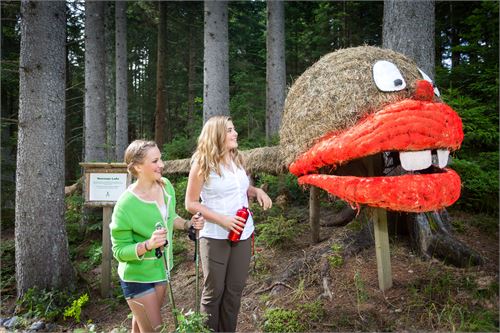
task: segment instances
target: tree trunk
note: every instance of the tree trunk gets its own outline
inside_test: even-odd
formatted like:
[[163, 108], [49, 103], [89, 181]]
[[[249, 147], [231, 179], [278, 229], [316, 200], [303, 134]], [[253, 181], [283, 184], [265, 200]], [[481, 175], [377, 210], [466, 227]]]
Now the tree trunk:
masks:
[[157, 51], [157, 73], [156, 101], [155, 124], [155, 141], [161, 149], [165, 141], [165, 119], [167, 106], [166, 99], [166, 87], [165, 83], [166, 67], [165, 63], [166, 57], [166, 49], [167, 27], [166, 23], [167, 19], [167, 2], [159, 2], [159, 23], [158, 28]]
[[85, 122], [84, 126], [85, 138], [85, 162], [102, 162], [106, 161], [106, 120], [105, 73], [105, 56], [104, 33], [104, 6], [105, 2], [95, 1], [86, 1], [85, 4]]
[[16, 274], [17, 294], [19, 298], [30, 288], [59, 288], [72, 286], [74, 282], [74, 272], [69, 259], [68, 245], [64, 217], [64, 169], [65, 99], [65, 47], [66, 39], [65, 2], [50, 2], [22, 1], [21, 6], [20, 92], [17, 163], [16, 172], [17, 181], [16, 193], [15, 234]]
[[453, 50], [454, 47], [458, 47], [460, 43], [460, 39], [458, 29], [455, 24], [454, 19], [453, 2], [450, 2], [449, 7], [450, 23], [449, 23], [451, 39], [450, 41], [451, 53], [452, 51], [451, 59], [451, 63], [452, 71], [457, 66], [460, 64], [460, 52], [457, 50]]
[[204, 16], [204, 86], [203, 115], [204, 123], [211, 117], [215, 115], [229, 115], [229, 77], [228, 60], [229, 56], [228, 51], [228, 3], [225, 1], [205, 1]]
[[383, 47], [388, 48], [401, 53], [415, 60], [420, 69], [426, 73], [432, 79], [434, 79], [435, 57], [434, 59], [435, 41], [435, 4], [433, 0], [410, 1], [390, 0], [384, 0], [383, 28]]
[[115, 151], [115, 135], [116, 131], [115, 129], [116, 123], [115, 100], [114, 68], [114, 33], [113, 29], [114, 23], [114, 15], [112, 2], [105, 1], [105, 46], [106, 62], [105, 66], [106, 86], [106, 113], [107, 117], [106, 126], [107, 137], [106, 152], [106, 160], [111, 161], [115, 161], [116, 154]]
[[[420, 69], [432, 78], [434, 77], [435, 56], [434, 49], [435, 37], [434, 33], [435, 19], [435, 5], [433, 0], [417, 1], [384, 0], [383, 46], [404, 54], [415, 60]], [[434, 256], [460, 267], [471, 264], [479, 264], [483, 261], [478, 254], [451, 236], [450, 230], [442, 221], [447, 221], [448, 217], [446, 210], [439, 212], [431, 212], [423, 214], [401, 214], [401, 223], [407, 223], [408, 230], [414, 247], [423, 257], [430, 257]], [[396, 224], [394, 219], [389, 223]]]
[[[191, 20], [188, 24], [188, 36], [189, 40], [188, 49], [188, 62], [187, 66], [188, 76], [188, 91], [187, 114], [187, 122], [188, 126], [192, 123], [194, 112], [195, 88], [195, 73], [195, 59], [196, 53], [194, 37], [194, 30], [193, 23]], [[190, 18], [194, 19], [195, 4], [192, 2], [187, 2]]]
[[266, 42], [267, 50], [266, 73], [266, 141], [268, 145], [271, 138], [277, 135], [280, 127], [286, 94], [286, 77], [285, 54], [285, 35], [284, 12], [284, 1], [267, 1], [267, 37]]
[[128, 144], [128, 93], [127, 70], [127, 24], [126, 15], [127, 1], [115, 1], [115, 30], [116, 80], [116, 144], [115, 148], [117, 161], [123, 161], [125, 150]]

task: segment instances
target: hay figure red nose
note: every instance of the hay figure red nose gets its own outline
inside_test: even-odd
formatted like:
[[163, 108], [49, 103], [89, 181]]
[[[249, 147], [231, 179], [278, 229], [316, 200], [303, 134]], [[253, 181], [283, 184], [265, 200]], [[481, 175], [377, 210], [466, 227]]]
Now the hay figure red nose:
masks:
[[416, 87], [415, 92], [414, 99], [426, 101], [432, 101], [434, 97], [434, 88], [431, 83], [425, 80], [418, 80], [416, 83]]

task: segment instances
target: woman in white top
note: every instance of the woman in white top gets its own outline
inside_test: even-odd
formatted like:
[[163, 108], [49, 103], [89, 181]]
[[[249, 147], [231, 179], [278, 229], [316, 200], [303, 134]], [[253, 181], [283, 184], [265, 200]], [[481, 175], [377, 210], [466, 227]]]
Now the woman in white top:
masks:
[[[250, 185], [249, 179], [244, 169], [242, 158], [238, 151], [237, 134], [230, 117], [224, 116], [214, 116], [206, 122], [198, 139], [197, 149], [192, 158], [192, 164], [188, 181], [185, 203], [187, 210], [193, 213], [201, 212], [205, 218], [204, 228], [200, 232], [200, 254], [204, 276], [204, 286], [201, 299], [201, 311], [208, 315], [208, 326], [213, 330], [219, 332], [235, 332], [242, 291], [246, 282], [251, 255], [252, 235], [255, 228], [251, 214], [246, 222], [235, 214], [241, 207], [248, 207], [248, 197], [255, 197], [264, 210], [272, 207], [272, 201], [263, 190]], [[241, 233], [240, 242], [232, 243], [228, 239], [229, 231]]]

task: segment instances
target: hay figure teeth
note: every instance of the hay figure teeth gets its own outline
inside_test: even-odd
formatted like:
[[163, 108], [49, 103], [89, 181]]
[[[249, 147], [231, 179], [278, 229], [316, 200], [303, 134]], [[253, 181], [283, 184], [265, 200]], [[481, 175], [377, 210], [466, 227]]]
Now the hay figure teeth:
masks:
[[[460, 196], [460, 178], [454, 171], [446, 168], [449, 153], [459, 148], [463, 138], [462, 123], [456, 112], [440, 100], [439, 93], [426, 74], [419, 70], [413, 61], [398, 53], [380, 48], [366, 46], [340, 50], [326, 55], [302, 74], [292, 86], [287, 96], [280, 134], [280, 151], [282, 160], [289, 166], [290, 172], [299, 177], [299, 184], [309, 184], [319, 187], [352, 204], [362, 204], [396, 211], [421, 212], [436, 210], [452, 205]], [[391, 176], [368, 172], [362, 160], [378, 155], [390, 156], [397, 167], [406, 171], [403, 175]]]

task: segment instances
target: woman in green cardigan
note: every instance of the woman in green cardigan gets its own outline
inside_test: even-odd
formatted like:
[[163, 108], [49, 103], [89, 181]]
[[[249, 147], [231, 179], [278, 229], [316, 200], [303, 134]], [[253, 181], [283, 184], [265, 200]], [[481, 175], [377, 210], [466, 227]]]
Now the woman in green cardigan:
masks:
[[[113, 254], [119, 263], [118, 272], [124, 295], [132, 312], [132, 332], [151, 332], [159, 329], [162, 324], [160, 310], [165, 296], [166, 284], [166, 272], [164, 260], [155, 256], [155, 248], [161, 248], [168, 243], [166, 252], [168, 269], [171, 270], [173, 265], [172, 236], [174, 228], [188, 230], [192, 225], [194, 229], [202, 229], [204, 224], [204, 217], [195, 215], [189, 220], [185, 220], [177, 215], [175, 211], [175, 194], [173, 186], [167, 179], [162, 177], [163, 164], [160, 151], [154, 141], [136, 140], [129, 145], [125, 152], [125, 162], [130, 173], [138, 179], [121, 196], [115, 205], [110, 226]], [[156, 228], [158, 222], [162, 225], [161, 229]]]

